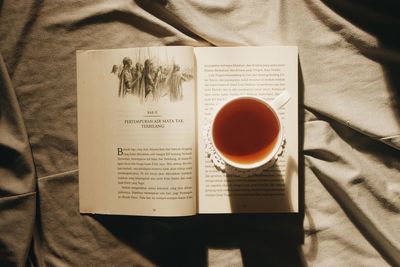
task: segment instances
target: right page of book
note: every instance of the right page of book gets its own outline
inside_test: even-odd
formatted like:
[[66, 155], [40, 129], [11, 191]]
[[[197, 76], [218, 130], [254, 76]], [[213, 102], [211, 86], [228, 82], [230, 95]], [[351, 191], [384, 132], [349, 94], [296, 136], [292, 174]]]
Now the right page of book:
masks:
[[[197, 90], [198, 148], [198, 213], [277, 213], [298, 212], [298, 70], [298, 57], [297, 46], [272, 46], [270, 47], [215, 47], [195, 48], [197, 71]], [[278, 111], [283, 124], [286, 141], [283, 152], [274, 165], [259, 175], [245, 178], [233, 175], [229, 175], [217, 169], [207, 154], [206, 149], [205, 131], [217, 106], [227, 99], [235, 96], [244, 95], [258, 96], [270, 102], [285, 90], [289, 90], [291, 97], [290, 101]]]

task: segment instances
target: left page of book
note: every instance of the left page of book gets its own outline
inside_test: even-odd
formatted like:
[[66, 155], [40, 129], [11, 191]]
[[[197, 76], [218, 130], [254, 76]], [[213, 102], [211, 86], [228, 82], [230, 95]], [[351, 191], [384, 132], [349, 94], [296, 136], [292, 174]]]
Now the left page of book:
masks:
[[155, 216], [183, 216], [196, 214], [196, 187], [195, 102], [194, 63], [193, 49], [189, 47], [150, 47], [125, 49], [77, 51], [78, 146], [79, 160], [79, 190], [80, 212], [87, 213]]

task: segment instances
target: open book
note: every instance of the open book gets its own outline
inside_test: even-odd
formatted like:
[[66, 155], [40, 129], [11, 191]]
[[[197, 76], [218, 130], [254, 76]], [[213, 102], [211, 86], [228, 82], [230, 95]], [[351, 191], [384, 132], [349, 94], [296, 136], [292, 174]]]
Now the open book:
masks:
[[[102, 50], [77, 51], [78, 134], [79, 158], [79, 189], [80, 213], [90, 213], [157, 216], [185, 216], [200, 213], [264, 213], [298, 212], [298, 77], [297, 47], [290, 46], [262, 47], [204, 47], [200, 48], [179, 46]], [[225, 174], [215, 167], [205, 151], [206, 142], [203, 133], [216, 106], [227, 98], [239, 95], [254, 95], [271, 101], [285, 89], [291, 93], [291, 101], [279, 111], [283, 124], [286, 137], [286, 147], [274, 166], [261, 175], [244, 178]]]

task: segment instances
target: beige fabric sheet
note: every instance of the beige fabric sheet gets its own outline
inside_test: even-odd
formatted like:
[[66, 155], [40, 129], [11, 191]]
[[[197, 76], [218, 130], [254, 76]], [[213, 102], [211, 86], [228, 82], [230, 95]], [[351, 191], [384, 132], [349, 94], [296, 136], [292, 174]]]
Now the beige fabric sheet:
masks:
[[[398, 5], [389, 1], [319, 1], [315, 0], [283, 1], [206, 0], [173, 1], [13, 1], [0, 1], [0, 50], [1, 54], [0, 107], [0, 266], [197, 266], [400, 266], [400, 80], [399, 76], [400, 60]], [[297, 45], [299, 49], [299, 88], [302, 98], [304, 129], [299, 138], [304, 145], [304, 178], [300, 181], [302, 212], [297, 217], [271, 216], [240, 216], [233, 218], [210, 216], [165, 219], [121, 216], [94, 216], [78, 214], [78, 189], [75, 51], [79, 49], [101, 49], [159, 45], [225, 46], [242, 45]]]

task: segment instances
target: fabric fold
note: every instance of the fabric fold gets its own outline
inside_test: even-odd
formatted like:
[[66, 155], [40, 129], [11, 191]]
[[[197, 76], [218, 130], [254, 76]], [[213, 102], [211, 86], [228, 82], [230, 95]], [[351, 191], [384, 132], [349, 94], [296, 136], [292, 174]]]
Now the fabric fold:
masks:
[[0, 53], [0, 266], [23, 266], [26, 264], [34, 227], [36, 206], [36, 181], [35, 170], [27, 135], [15, 93], [5, 64]]

